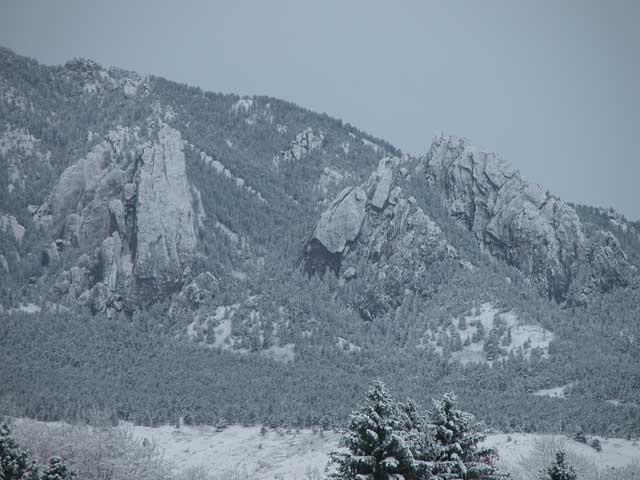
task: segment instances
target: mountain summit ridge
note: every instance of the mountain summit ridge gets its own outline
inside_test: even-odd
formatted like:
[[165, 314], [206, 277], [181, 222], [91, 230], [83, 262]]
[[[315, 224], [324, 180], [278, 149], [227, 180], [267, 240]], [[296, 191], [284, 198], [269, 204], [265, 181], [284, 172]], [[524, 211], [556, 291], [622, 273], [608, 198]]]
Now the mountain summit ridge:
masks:
[[[435, 205], [417, 206], [409, 185], [414, 177], [426, 177], [429, 188], [436, 189], [446, 210], [472, 233], [482, 250], [516, 268], [543, 294], [558, 302], [581, 303], [590, 292], [628, 286], [636, 272], [613, 232], [586, 232], [575, 209], [526, 181], [505, 159], [471, 145], [467, 140], [442, 134], [436, 137], [424, 158], [402, 155], [386, 143], [359, 135], [338, 123], [291, 128], [275, 99], [210, 95], [189, 87], [184, 101], [161, 92], [162, 88], [176, 89], [161, 80], [114, 68], [106, 69], [91, 60], [75, 59], [60, 67], [43, 67], [3, 49], [5, 67], [2, 79], [4, 105], [13, 110], [5, 115], [3, 156], [13, 167], [8, 177], [25, 181], [18, 168], [22, 163], [37, 170], [46, 167], [51, 179], [39, 188], [40, 206], [25, 205], [32, 213], [32, 227], [46, 232], [50, 243], [42, 247], [41, 263], [47, 275], [59, 275], [48, 295], [53, 302], [80, 302], [96, 312], [124, 304], [149, 304], [169, 293], [176, 293], [199, 272], [193, 263], [206, 245], [207, 218], [224, 227], [217, 206], [204, 206], [201, 195], [210, 189], [193, 175], [205, 159], [215, 173], [233, 182], [230, 196], [252, 193], [264, 205], [245, 208], [271, 208], [261, 188], [273, 191], [272, 198], [286, 209], [293, 206], [315, 225], [312, 235], [304, 240], [307, 272], [324, 272], [327, 267], [338, 274], [343, 258], [360, 243], [370, 242], [364, 254], [374, 264], [398, 254], [405, 258], [393, 268], [398, 279], [417, 274], [411, 271], [423, 262], [425, 253], [434, 258], [456, 258], [466, 266], [465, 254], [452, 247], [428, 214]], [[70, 102], [80, 113], [91, 107], [102, 112], [92, 121], [100, 132], [78, 124], [70, 138], [78, 147], [60, 151], [40, 167], [31, 160], [34, 145], [40, 149], [37, 159], [51, 158], [50, 142], [34, 136], [29, 126], [30, 118], [45, 119], [44, 132], [64, 123], [57, 111]], [[51, 75], [52, 91], [29, 97], [31, 75], [40, 76]], [[208, 110], [214, 123], [205, 123], [186, 109], [186, 102]], [[62, 251], [67, 248], [86, 256], [63, 268]], [[13, 179], [2, 197], [10, 200], [20, 194]], [[246, 235], [251, 256], [259, 255], [260, 247]], [[23, 97], [30, 109], [16, 108], [15, 95]], [[14, 219], [28, 216], [25, 210], [4, 213]], [[307, 114], [295, 108], [284, 112], [299, 118]], [[69, 156], [85, 149], [86, 155], [69, 163]], [[274, 138], [275, 149], [262, 140], [266, 134]], [[24, 74], [10, 78], [22, 61]], [[212, 137], [206, 130], [215, 127], [222, 134]], [[9, 265], [10, 252], [3, 252], [3, 265]], [[289, 182], [292, 173], [302, 181], [298, 184]], [[271, 159], [254, 163], [265, 152]], [[120, 110], [109, 111], [109, 104], [121, 105]], [[398, 292], [408, 286], [399, 280]], [[416, 283], [410, 290], [422, 290]]]
[[[503, 160], [452, 136], [439, 135], [423, 157], [412, 156], [337, 119], [270, 97], [225, 95], [80, 60], [49, 68], [0, 48], [0, 382], [0, 401], [25, 405], [24, 416], [50, 412], [54, 419], [101, 404], [122, 419], [151, 423], [168, 422], [185, 415], [197, 423], [225, 421], [304, 425], [337, 425], [347, 417], [355, 390], [380, 377], [404, 395], [420, 399], [455, 389], [470, 408], [499, 428], [570, 430], [588, 421], [593, 431], [637, 431], [637, 375], [640, 356], [640, 282], [640, 226], [611, 211], [565, 203], [526, 181]], [[564, 401], [533, 395], [567, 385]], [[33, 397], [30, 382], [36, 382], [46, 394]]]

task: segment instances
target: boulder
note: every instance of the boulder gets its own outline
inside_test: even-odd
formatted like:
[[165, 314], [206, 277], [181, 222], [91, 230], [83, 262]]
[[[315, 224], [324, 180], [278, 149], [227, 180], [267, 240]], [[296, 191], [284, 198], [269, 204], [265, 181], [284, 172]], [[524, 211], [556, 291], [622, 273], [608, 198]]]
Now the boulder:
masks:
[[313, 238], [320, 242], [330, 253], [343, 253], [348, 243], [354, 241], [360, 232], [365, 217], [367, 197], [365, 191], [362, 187], [347, 187], [341, 192], [330, 206], [322, 215], [314, 231]]

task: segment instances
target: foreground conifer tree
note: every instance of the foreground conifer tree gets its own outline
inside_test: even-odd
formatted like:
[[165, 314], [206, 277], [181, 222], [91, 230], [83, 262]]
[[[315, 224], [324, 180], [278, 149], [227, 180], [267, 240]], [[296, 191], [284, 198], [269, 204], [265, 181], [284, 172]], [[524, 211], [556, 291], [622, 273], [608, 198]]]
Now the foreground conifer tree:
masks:
[[348, 452], [332, 452], [331, 459], [338, 469], [333, 478], [343, 480], [409, 480], [414, 478], [414, 462], [411, 450], [406, 441], [406, 427], [411, 423], [411, 419], [391, 398], [383, 382], [375, 382], [367, 393], [364, 404], [351, 417], [349, 430], [341, 440], [341, 445], [347, 448]]
[[566, 456], [565, 452], [561, 450], [562, 451], [557, 452], [555, 462], [551, 464], [547, 471], [548, 475], [546, 478], [550, 480], [577, 480], [577, 475], [573, 467], [569, 465], [566, 461]]
[[44, 469], [41, 475], [38, 466], [35, 462], [29, 461], [27, 452], [19, 447], [17, 443], [11, 435], [11, 431], [8, 425], [2, 424], [0, 427], [0, 480], [72, 480], [75, 476], [63, 462], [58, 457], [53, 457], [48, 465]]
[[22, 450], [11, 436], [9, 425], [3, 424], [0, 427], [0, 480], [19, 480], [28, 472], [30, 465], [28, 459], [27, 451]]
[[351, 417], [349, 429], [342, 439], [341, 444], [347, 451], [331, 453], [331, 459], [336, 468], [333, 478], [341, 480], [493, 480], [506, 478], [491, 463], [496, 456], [494, 449], [479, 448], [478, 444], [485, 436], [477, 432], [478, 425], [473, 415], [459, 410], [455, 396], [447, 393], [442, 401], [434, 401], [434, 412], [428, 417], [421, 415], [415, 403], [410, 400], [405, 403], [395, 403], [382, 382], [375, 382], [367, 394], [365, 402]]
[[453, 393], [447, 393], [442, 400], [433, 401], [434, 410], [431, 415], [428, 435], [432, 435], [431, 446], [422, 454], [420, 459], [433, 464], [430, 468], [431, 477], [435, 480], [474, 479], [491, 480], [505, 478], [492, 464], [497, 455], [494, 449], [480, 447], [478, 444], [485, 439], [473, 415], [458, 409], [457, 399]]
[[49, 462], [49, 464], [44, 470], [42, 475], [41, 480], [71, 480], [75, 478], [74, 473], [70, 471], [68, 467], [62, 462], [60, 458], [56, 457], [52, 457]]

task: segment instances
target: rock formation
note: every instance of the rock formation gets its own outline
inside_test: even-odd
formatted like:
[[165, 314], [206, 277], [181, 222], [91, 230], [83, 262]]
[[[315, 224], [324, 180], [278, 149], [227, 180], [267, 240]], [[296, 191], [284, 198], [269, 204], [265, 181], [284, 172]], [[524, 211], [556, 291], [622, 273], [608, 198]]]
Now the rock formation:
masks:
[[394, 185], [394, 180], [404, 177], [400, 171], [401, 158], [383, 158], [367, 182], [363, 185], [344, 189], [321, 216], [305, 249], [305, 270], [310, 274], [324, 274], [327, 268], [340, 276], [345, 282], [357, 278], [362, 279], [367, 289], [356, 302], [362, 317], [368, 320], [385, 312], [398, 305], [405, 290], [425, 292], [429, 287], [423, 280], [425, 273], [436, 260], [457, 259], [457, 252], [446, 241], [440, 229], [424, 210], [417, 206], [414, 198], [405, 198], [399, 185]]
[[109, 133], [106, 139], [94, 146], [86, 156], [65, 170], [42, 206], [34, 212], [34, 219], [44, 230], [53, 234], [54, 240], [42, 252], [42, 264], [51, 270], [60, 264], [60, 250], [66, 245], [71, 245], [96, 259], [92, 268], [98, 273], [98, 278], [88, 275], [86, 268], [61, 272], [57, 278], [55, 290], [63, 299], [88, 304], [93, 311], [102, 311], [122, 304], [124, 297], [135, 303], [153, 301], [168, 291], [179, 289], [190, 264], [196, 244], [196, 217], [193, 207], [192, 189], [187, 179], [183, 142], [179, 131], [165, 125], [161, 125], [144, 143], [134, 132], [119, 128]]
[[195, 223], [196, 219], [193, 209], [193, 201], [186, 176], [185, 157], [183, 151], [184, 144], [178, 131], [169, 127], [163, 127], [158, 134], [158, 141], [144, 149], [137, 175], [137, 196], [136, 223], [137, 247], [134, 266], [134, 275], [139, 283], [157, 288], [164, 284], [170, 284], [180, 279], [183, 271], [190, 262], [196, 243]]
[[[468, 145], [466, 141], [455, 137], [441, 136], [435, 139], [425, 159], [427, 178], [444, 193], [450, 214], [460, 220], [473, 234], [481, 245], [494, 256], [516, 267], [544, 294], [558, 301], [564, 300], [583, 263], [591, 263], [596, 278], [607, 278], [605, 284], [624, 284], [625, 270], [630, 268], [620, 248], [597, 249], [602, 255], [592, 254], [587, 258], [588, 241], [584, 234], [582, 224], [573, 208], [545, 192], [538, 186], [527, 182], [505, 161], [493, 154]], [[596, 284], [603, 287], [601, 280], [595, 280]]]

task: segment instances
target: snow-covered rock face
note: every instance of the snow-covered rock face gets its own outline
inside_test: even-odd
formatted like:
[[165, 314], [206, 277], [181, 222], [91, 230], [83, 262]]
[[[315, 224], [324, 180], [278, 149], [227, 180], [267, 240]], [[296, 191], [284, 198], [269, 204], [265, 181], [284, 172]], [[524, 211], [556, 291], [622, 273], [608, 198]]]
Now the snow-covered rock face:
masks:
[[[95, 312], [123, 308], [127, 300], [145, 303], [179, 287], [190, 264], [197, 243], [196, 227], [206, 215], [187, 179], [183, 141], [180, 132], [161, 123], [159, 129], [151, 132], [149, 137], [141, 138], [140, 132], [119, 127], [110, 132], [83, 157], [65, 170], [43, 204], [33, 212], [35, 223], [54, 238], [43, 253], [43, 264], [53, 273], [59, 264], [60, 253], [66, 248], [77, 248], [81, 258], [72, 269], [58, 274], [55, 290], [61, 299], [88, 305]], [[90, 271], [100, 272], [99, 276], [89, 275]], [[194, 204], [200, 208], [196, 214]]]
[[[539, 186], [528, 183], [506, 162], [493, 154], [484, 152], [467, 144], [464, 140], [445, 136], [441, 136], [435, 139], [426, 157], [426, 175], [445, 194], [451, 215], [461, 220], [480, 242], [490, 253], [516, 267], [543, 293], [559, 301], [564, 300], [586, 259], [587, 241], [583, 232], [582, 224], [573, 208], [542, 191]], [[609, 272], [605, 276], [622, 278], [625, 274], [614, 272], [620, 265], [616, 262], [600, 259], [597, 263], [597, 271], [603, 268]], [[626, 263], [626, 259], [620, 255], [621, 250], [608, 252], [616, 256], [620, 263]]]
[[291, 144], [290, 148], [281, 152], [279, 157], [274, 158], [274, 163], [277, 167], [282, 162], [287, 163], [301, 160], [311, 152], [321, 147], [324, 140], [324, 133], [321, 131], [316, 131], [310, 127], [308, 127], [298, 134]]
[[340, 276], [342, 283], [356, 278], [361, 279], [373, 289], [380, 287], [380, 292], [372, 292], [369, 298], [363, 300], [367, 305], [360, 308], [363, 318], [370, 319], [392, 308], [395, 302], [399, 302], [405, 290], [421, 290], [424, 286], [422, 280], [424, 273], [435, 260], [446, 258], [457, 259], [457, 252], [446, 241], [442, 232], [429, 215], [416, 205], [414, 198], [405, 198], [396, 182], [403, 177], [400, 171], [401, 158], [383, 158], [368, 180], [362, 185], [343, 189], [321, 216], [305, 248], [304, 257], [305, 270], [310, 274], [324, 274], [328, 268]]
[[193, 201], [186, 175], [185, 158], [183, 151], [184, 143], [179, 132], [171, 127], [165, 126], [158, 133], [158, 140], [144, 149], [139, 169], [137, 173], [137, 206], [136, 210], [137, 246], [134, 273], [136, 280], [152, 284], [156, 288], [161, 284], [178, 280], [184, 269], [189, 265], [197, 242], [194, 224], [196, 220], [192, 205]]
[[331, 205], [328, 210], [323, 213], [316, 227], [314, 234], [314, 238], [321, 242], [330, 253], [343, 253], [348, 243], [353, 241], [359, 233], [365, 216], [365, 212], [367, 197], [363, 187], [347, 187], [337, 197]]
[[622, 249], [618, 240], [612, 233], [601, 231], [596, 234], [588, 251], [588, 259], [591, 266], [591, 280], [594, 286], [600, 291], [607, 292], [619, 285], [626, 285], [637, 270], [628, 261], [625, 253]]
[[81, 82], [83, 93], [90, 95], [98, 94], [108, 90], [121, 89], [126, 96], [129, 97], [148, 93], [149, 89], [148, 79], [134, 72], [124, 70], [116, 68], [105, 69], [94, 61], [86, 59], [75, 59], [65, 64], [65, 68], [69, 74]]
[[373, 185], [373, 196], [370, 202], [376, 209], [382, 209], [388, 200], [393, 179], [393, 166], [398, 164], [398, 159], [384, 158], [380, 162], [378, 168], [370, 177], [369, 184]]
[[21, 243], [25, 233], [25, 229], [17, 220], [14, 216], [2, 215], [0, 217], [0, 230], [11, 233], [13, 237], [17, 244]]

